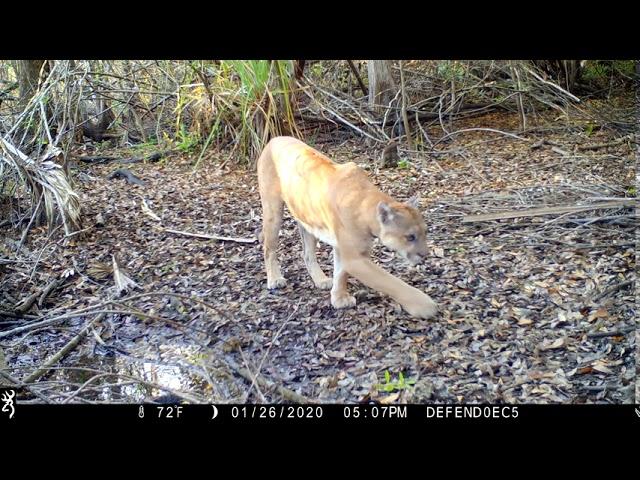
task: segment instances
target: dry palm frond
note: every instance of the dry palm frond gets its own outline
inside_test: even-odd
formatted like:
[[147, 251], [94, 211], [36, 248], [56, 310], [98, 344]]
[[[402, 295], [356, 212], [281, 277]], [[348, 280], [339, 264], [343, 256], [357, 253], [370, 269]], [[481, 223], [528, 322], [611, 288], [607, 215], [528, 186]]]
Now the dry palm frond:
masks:
[[141, 288], [138, 284], [122, 272], [118, 265], [116, 261], [115, 256], [112, 255], [113, 274], [114, 278], [115, 288], [118, 295], [122, 295], [123, 293], [127, 293], [131, 289]]
[[[21, 111], [14, 116], [9, 128], [5, 127], [0, 137], [0, 172], [3, 176], [2, 188], [9, 183], [20, 188], [14, 188], [13, 194], [25, 192], [31, 200], [31, 225], [34, 220], [46, 219], [49, 228], [59, 221], [64, 227], [65, 234], [69, 235], [80, 228], [80, 201], [59, 161], [63, 155], [63, 150], [57, 145], [62, 143], [65, 132], [64, 128], [67, 116], [61, 111], [67, 107], [56, 99], [70, 72], [68, 62], [58, 62], [48, 75], [39, 85], [36, 91]], [[55, 139], [52, 135], [50, 125], [55, 119], [59, 130]]]
[[41, 159], [37, 161], [30, 158], [13, 145], [8, 140], [0, 138], [0, 161], [7, 172], [13, 173], [15, 177], [29, 189], [33, 204], [37, 205], [32, 213], [32, 217], [37, 217], [40, 213], [44, 212], [50, 228], [58, 217], [64, 226], [65, 233], [69, 234], [80, 228], [80, 204], [79, 197], [70, 184], [62, 167], [52, 160], [62, 152], [54, 147], [47, 150]]
[[113, 265], [108, 263], [100, 262], [97, 261], [88, 266], [86, 270], [87, 275], [96, 280], [101, 281], [105, 279], [113, 274]]

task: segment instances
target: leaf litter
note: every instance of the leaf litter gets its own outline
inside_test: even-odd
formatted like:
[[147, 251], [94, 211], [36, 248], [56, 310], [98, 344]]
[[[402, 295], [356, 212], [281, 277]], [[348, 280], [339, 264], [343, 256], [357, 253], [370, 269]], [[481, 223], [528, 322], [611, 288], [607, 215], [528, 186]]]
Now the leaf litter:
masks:
[[[84, 234], [70, 237], [34, 229], [18, 256], [14, 250], [20, 231], [5, 232], [0, 245], [1, 256], [18, 260], [0, 269], [0, 333], [36, 321], [55, 318], [108, 302], [100, 311], [107, 312], [81, 344], [31, 387], [55, 402], [127, 402], [154, 399], [169, 391], [181, 400], [203, 402], [288, 401], [282, 392], [265, 386], [255, 379], [262, 378], [315, 402], [414, 402], [613, 403], [634, 402], [636, 372], [635, 295], [636, 215], [628, 208], [462, 223], [464, 216], [563, 205], [584, 205], [605, 198], [635, 198], [635, 152], [623, 143], [604, 151], [585, 151], [567, 160], [549, 149], [535, 149], [513, 138], [487, 137], [487, 132], [469, 132], [451, 140], [436, 154], [401, 151], [409, 167], [379, 171], [372, 160], [378, 152], [360, 141], [318, 143], [318, 147], [339, 162], [354, 161], [367, 169], [374, 182], [401, 201], [419, 193], [426, 223], [431, 257], [420, 267], [410, 268], [379, 245], [372, 254], [388, 271], [430, 294], [442, 308], [441, 315], [429, 322], [412, 319], [390, 299], [349, 280], [358, 301], [356, 308], [337, 311], [331, 307], [328, 292], [315, 290], [302, 260], [302, 246], [293, 220], [287, 213], [280, 236], [280, 255], [287, 285], [277, 292], [267, 291], [260, 242], [244, 243], [181, 236], [167, 230], [255, 240], [261, 226], [261, 211], [255, 171], [216, 167], [215, 160], [193, 172], [191, 159], [175, 155], [159, 163], [130, 166], [145, 186], [108, 179], [109, 165], [86, 166], [86, 175], [78, 176], [85, 220]], [[95, 315], [79, 314], [62, 321], [0, 339], [11, 377], [22, 378], [44, 363]], [[8, 315], [16, 304], [71, 269], [77, 273], [23, 317]], [[572, 152], [585, 143], [607, 141], [604, 130], [589, 138], [577, 132], [544, 133], [544, 138]], [[410, 386], [391, 392], [378, 390], [387, 373], [413, 381]], [[317, 258], [327, 274], [332, 272], [331, 248], [320, 244]], [[493, 115], [484, 121], [513, 130], [518, 117]], [[256, 382], [239, 375], [238, 369], [246, 369]]]

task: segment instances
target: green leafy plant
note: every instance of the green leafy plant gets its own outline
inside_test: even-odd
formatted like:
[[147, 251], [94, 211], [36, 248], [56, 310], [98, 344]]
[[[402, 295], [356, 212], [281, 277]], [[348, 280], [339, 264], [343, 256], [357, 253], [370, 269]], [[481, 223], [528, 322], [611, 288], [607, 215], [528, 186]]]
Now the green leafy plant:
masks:
[[397, 163], [398, 168], [402, 169], [406, 169], [409, 168], [409, 163], [406, 159], [402, 159]]
[[465, 73], [465, 69], [463, 64], [458, 61], [446, 60], [442, 60], [437, 63], [437, 74], [447, 80], [460, 80], [464, 77]]
[[585, 64], [583, 69], [582, 76], [587, 80], [597, 80], [602, 79], [607, 77], [610, 71], [610, 65], [596, 61], [590, 61]]
[[595, 127], [596, 126], [592, 123], [590, 123], [586, 125], [585, 129], [585, 133], [587, 137], [590, 137], [592, 134]]
[[611, 63], [614, 70], [619, 72], [624, 75], [631, 76], [635, 75], [635, 67], [636, 61], [632, 60], [615, 60]]
[[377, 384], [376, 387], [378, 390], [386, 392], [392, 392], [396, 390], [401, 390], [406, 389], [411, 386], [415, 384], [415, 380], [411, 379], [406, 380], [402, 372], [400, 372], [397, 379], [392, 380], [391, 375], [389, 371], [385, 371], [385, 384]]
[[195, 148], [199, 142], [197, 135], [187, 132], [183, 123], [178, 133], [178, 141], [175, 146], [180, 150], [184, 152], [188, 152]]

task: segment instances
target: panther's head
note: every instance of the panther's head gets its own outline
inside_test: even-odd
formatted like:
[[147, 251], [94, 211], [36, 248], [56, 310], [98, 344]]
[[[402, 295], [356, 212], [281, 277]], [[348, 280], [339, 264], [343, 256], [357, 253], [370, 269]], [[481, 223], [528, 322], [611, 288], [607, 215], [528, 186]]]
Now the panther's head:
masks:
[[414, 265], [421, 263], [427, 255], [426, 237], [424, 220], [417, 208], [417, 199], [413, 198], [406, 203], [392, 201], [388, 202], [382, 201], [377, 204], [377, 217], [380, 227], [379, 239], [383, 245], [394, 251]]

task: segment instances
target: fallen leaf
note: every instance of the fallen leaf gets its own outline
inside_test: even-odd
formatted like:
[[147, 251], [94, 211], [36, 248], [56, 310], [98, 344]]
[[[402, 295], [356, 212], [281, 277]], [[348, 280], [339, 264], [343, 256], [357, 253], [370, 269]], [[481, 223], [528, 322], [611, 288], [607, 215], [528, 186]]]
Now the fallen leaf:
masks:
[[401, 393], [397, 392], [389, 395], [380, 399], [379, 402], [382, 404], [388, 404], [392, 403], [398, 399]]
[[599, 372], [609, 374], [613, 374], [614, 372], [607, 367], [606, 367], [602, 361], [597, 361], [592, 364], [593, 371], [594, 370], [595, 370]]
[[593, 368], [590, 366], [586, 366], [578, 369], [577, 370], [577, 374], [588, 374], [593, 372]]
[[338, 359], [342, 359], [345, 358], [346, 354], [344, 351], [337, 351], [325, 350], [326, 351], [324, 353], [328, 356], [332, 358]]
[[562, 347], [565, 346], [565, 340], [564, 338], [560, 338], [548, 344], [544, 344], [544, 343], [540, 346], [540, 350], [544, 351], [547, 350], [557, 349]]
[[609, 315], [607, 311], [604, 308], [600, 308], [595, 311], [590, 314], [589, 313], [588, 321], [592, 323], [595, 319], [602, 318], [607, 318]]

